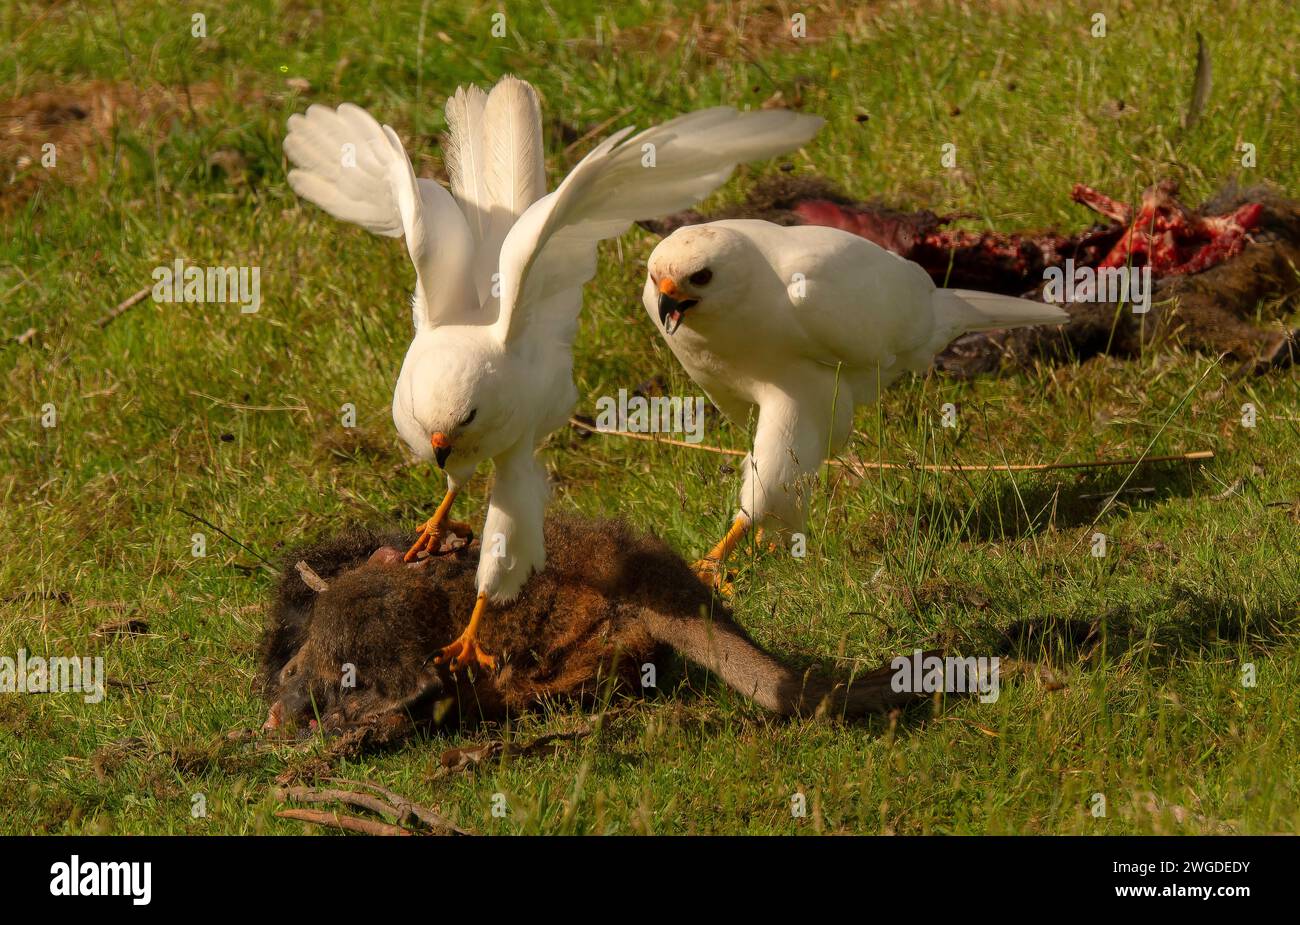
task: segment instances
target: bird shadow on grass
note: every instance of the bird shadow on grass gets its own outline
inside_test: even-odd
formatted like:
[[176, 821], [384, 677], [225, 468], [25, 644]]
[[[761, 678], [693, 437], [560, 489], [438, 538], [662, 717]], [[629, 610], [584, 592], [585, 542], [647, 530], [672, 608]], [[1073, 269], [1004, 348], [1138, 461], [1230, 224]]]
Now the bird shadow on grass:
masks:
[[1264, 653], [1295, 642], [1300, 635], [1300, 596], [1270, 597], [1267, 591], [1248, 589], [1198, 589], [1176, 582], [1155, 600], [1138, 605], [1127, 602], [1114, 605], [1091, 617], [1068, 616], [1015, 621], [1002, 627], [988, 624], [972, 629], [966, 642], [972, 650], [1060, 666], [1072, 664], [1107, 665], [1123, 661], [1151, 668], [1167, 668], [1180, 661], [1212, 653], [1219, 655], [1248, 651]]
[[1042, 535], [1051, 530], [1070, 530], [1124, 518], [1132, 510], [1194, 495], [1198, 484], [1195, 472], [1184, 464], [1156, 464], [1135, 473], [1127, 468], [1096, 470], [1044, 480], [1032, 485], [1019, 485], [1005, 478], [996, 486], [965, 485], [955, 491], [936, 493], [920, 504], [920, 529], [947, 529], [956, 541], [1007, 541]]

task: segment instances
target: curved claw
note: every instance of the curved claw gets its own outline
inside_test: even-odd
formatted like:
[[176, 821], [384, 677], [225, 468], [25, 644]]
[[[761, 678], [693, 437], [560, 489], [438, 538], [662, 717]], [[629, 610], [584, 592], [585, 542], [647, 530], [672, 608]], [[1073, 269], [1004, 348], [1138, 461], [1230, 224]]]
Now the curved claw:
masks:
[[468, 542], [473, 536], [473, 529], [468, 523], [446, 520], [436, 524], [432, 518], [421, 527], [421, 534], [403, 557], [403, 561], [409, 563], [416, 560], [423, 551], [430, 555], [435, 555], [442, 551], [443, 541], [448, 536], [456, 536]]
[[698, 578], [707, 586], [729, 597], [734, 593], [732, 578], [733, 574], [724, 568], [725, 561], [748, 531], [750, 526], [750, 520], [742, 514], [737, 515], [723, 539], [703, 558], [694, 563], [693, 568]]
[[692, 563], [692, 569], [701, 583], [727, 597], [732, 597], [734, 593], [734, 571], [724, 568], [721, 561], [707, 557]]
[[486, 609], [487, 601], [487, 593], [480, 593], [468, 624], [459, 637], [450, 644], [444, 647], [434, 661], [436, 665], [447, 661], [450, 669], [453, 673], [461, 668], [472, 664], [483, 670], [494, 671], [496, 667], [496, 659], [484, 652], [478, 643], [477, 636], [478, 627]]
[[412, 562], [422, 553], [435, 554], [439, 551], [443, 537], [449, 528], [454, 532], [458, 527], [468, 530], [468, 526], [450, 521], [448, 516], [457, 491], [454, 487], [450, 487], [432, 517], [421, 527], [421, 535], [403, 557], [404, 562]]
[[482, 650], [476, 638], [463, 634], [454, 641], [442, 649], [440, 654], [434, 660], [435, 664], [447, 663], [449, 668], [453, 673], [467, 666], [473, 666], [486, 671], [496, 671], [496, 659]]
[[428, 551], [431, 555], [435, 542], [440, 542], [437, 529], [429, 530], [429, 521], [421, 529], [421, 534], [403, 557], [403, 561], [408, 563], [416, 560], [420, 553]]

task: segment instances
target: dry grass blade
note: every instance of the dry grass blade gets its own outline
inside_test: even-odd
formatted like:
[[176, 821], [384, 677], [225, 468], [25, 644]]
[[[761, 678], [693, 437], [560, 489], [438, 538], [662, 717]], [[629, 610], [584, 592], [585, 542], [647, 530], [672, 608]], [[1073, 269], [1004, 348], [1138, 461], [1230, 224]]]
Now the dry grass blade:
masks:
[[303, 404], [286, 405], [254, 405], [226, 400], [195, 390], [191, 389], [189, 394], [206, 400], [220, 406], [242, 411], [259, 412], [307, 412], [310, 410]]
[[1196, 34], [1197, 48], [1197, 57], [1192, 96], [1182, 124], [1185, 129], [1191, 128], [1199, 119], [1204, 109], [1212, 87], [1212, 68], [1208, 50], [1202, 35], [1198, 30]]
[[94, 630], [92, 635], [101, 638], [142, 635], [149, 632], [150, 626], [147, 620], [137, 617], [128, 619], [103, 623]]

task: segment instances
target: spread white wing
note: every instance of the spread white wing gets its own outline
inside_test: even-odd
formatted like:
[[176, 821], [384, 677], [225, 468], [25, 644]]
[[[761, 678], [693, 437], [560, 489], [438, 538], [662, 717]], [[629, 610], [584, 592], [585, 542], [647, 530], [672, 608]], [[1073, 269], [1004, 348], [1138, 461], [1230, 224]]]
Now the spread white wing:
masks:
[[475, 287], [470, 274], [475, 244], [465, 219], [452, 196], [435, 181], [416, 178], [410, 161], [397, 135], [387, 126], [380, 126], [364, 109], [345, 103], [335, 110], [319, 105], [310, 106], [305, 115], [290, 116], [284, 150], [295, 168], [288, 173], [289, 184], [297, 194], [342, 220], [359, 225], [375, 233], [392, 237], [403, 236], [417, 275], [415, 307], [416, 324], [466, 323], [481, 318]]
[[621, 130], [597, 146], [570, 173], [557, 190], [534, 203], [511, 229], [500, 252], [501, 307], [496, 323], [497, 334], [504, 342], [519, 336], [529, 325], [544, 324], [565, 341], [571, 340], [581, 299], [555, 297], [580, 287], [595, 275], [598, 241], [620, 235], [635, 221], [687, 208], [717, 189], [740, 162], [773, 157], [797, 148], [810, 139], [823, 124], [822, 118], [781, 110], [740, 113], [727, 106], [693, 112], [630, 137], [631, 128]]

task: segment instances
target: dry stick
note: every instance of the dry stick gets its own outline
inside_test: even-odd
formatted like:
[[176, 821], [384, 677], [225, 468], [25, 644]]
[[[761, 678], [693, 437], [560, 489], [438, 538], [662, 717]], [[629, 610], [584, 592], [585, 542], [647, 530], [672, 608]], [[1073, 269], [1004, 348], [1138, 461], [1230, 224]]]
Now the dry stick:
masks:
[[300, 560], [295, 564], [295, 568], [305, 584], [313, 591], [319, 594], [328, 590], [328, 583], [315, 572], [305, 560]]
[[906, 464], [888, 463], [863, 463], [859, 461], [849, 461], [831, 460], [832, 464], [841, 465], [851, 470], [872, 469], [908, 469], [917, 468], [929, 471], [950, 472], [973, 471], [1037, 471], [1124, 466], [1144, 463], [1190, 461], [1209, 459], [1215, 457], [1214, 450], [1199, 450], [1164, 456], [1131, 458], [1115, 460], [1097, 460], [1055, 463], [1024, 464], [974, 465], [959, 464], [943, 465], [933, 464], [914, 467]]
[[[829, 464], [840, 466], [860, 475], [867, 470], [919, 470], [941, 472], [984, 471], [1037, 471], [1134, 465], [1145, 462], [1193, 461], [1214, 458], [1213, 450], [1200, 450], [1167, 456], [1057, 463], [980, 465], [957, 464], [928, 464], [920, 465], [852, 460], [830, 459]], [[572, 417], [569, 424], [589, 432], [623, 437], [733, 456], [746, 456], [743, 451], [624, 431], [599, 429]]]
[[439, 834], [451, 834], [468, 835], [472, 833], [455, 825], [437, 812], [414, 802], [387, 788], [371, 782], [350, 780], [339, 778], [329, 778], [332, 783], [356, 787], [363, 787], [373, 790], [387, 799], [399, 813], [399, 819], [408, 814], [414, 817]]
[[104, 328], [118, 317], [147, 297], [152, 290], [147, 287], [136, 292], [123, 301], [96, 322], [100, 328]]
[[274, 574], [279, 574], [279, 570], [266, 558], [208, 520], [183, 508], [175, 508], [178, 512], [214, 530], [261, 561], [268, 570]]
[[320, 803], [339, 802], [370, 811], [394, 823], [398, 822], [400, 814], [397, 808], [372, 795], [336, 789], [316, 789], [308, 787], [274, 788], [273, 795], [279, 802], [300, 803]]
[[616, 121], [631, 113], [635, 107], [627, 107], [591, 129], [565, 147], [562, 153], [566, 156], [573, 150], [581, 145], [586, 141], [601, 133]]
[[14, 41], [12, 47], [16, 49], [20, 46], [23, 40], [49, 15], [60, 6], [62, 0], [57, 0], [45, 9]]
[[1193, 384], [1182, 397], [1151, 439], [1144, 454], [1133, 465], [1111, 497], [1105, 502], [1084, 531], [1080, 533], [1079, 538], [1071, 548], [1076, 550], [1089, 534], [1088, 533], [1110, 509], [1118, 495], [1126, 486], [1135, 473], [1138, 465], [1146, 458], [1145, 453], [1149, 451], [1176, 415], [1182, 408], [1195, 390], [1223, 360], [1226, 354], [1222, 354], [1209, 365], [1204, 373]]
[[276, 811], [276, 817], [289, 819], [371, 835], [384, 836], [411, 836], [413, 833], [401, 827], [358, 817], [331, 812], [294, 808]]
[[675, 446], [708, 451], [725, 455], [742, 456], [747, 455], [744, 451], [688, 442], [669, 438], [615, 430], [603, 430], [598, 427], [594, 427], [576, 418], [572, 417], [568, 420], [571, 425], [592, 433], [618, 436]]

